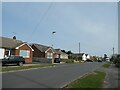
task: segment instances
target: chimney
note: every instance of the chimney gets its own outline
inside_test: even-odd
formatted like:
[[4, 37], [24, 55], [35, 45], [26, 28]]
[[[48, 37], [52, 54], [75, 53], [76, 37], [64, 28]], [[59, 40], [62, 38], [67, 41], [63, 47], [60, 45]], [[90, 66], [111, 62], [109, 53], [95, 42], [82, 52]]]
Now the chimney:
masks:
[[14, 37], [12, 38], [16, 40], [16, 36], [12, 36]]

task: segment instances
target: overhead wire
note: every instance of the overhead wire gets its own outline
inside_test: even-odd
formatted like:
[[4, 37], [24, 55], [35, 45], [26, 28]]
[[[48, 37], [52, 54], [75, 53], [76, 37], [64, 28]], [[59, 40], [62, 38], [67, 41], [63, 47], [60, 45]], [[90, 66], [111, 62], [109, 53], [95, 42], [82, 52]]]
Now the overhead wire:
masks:
[[47, 9], [44, 13], [39, 21], [35, 27], [31, 32], [32, 33], [27, 35], [29, 35], [28, 38], [28, 39], [33, 37], [35, 32], [36, 32], [38, 27], [40, 27], [41, 24], [45, 17], [49, 11], [53, 4], [53, 2], [51, 2]]

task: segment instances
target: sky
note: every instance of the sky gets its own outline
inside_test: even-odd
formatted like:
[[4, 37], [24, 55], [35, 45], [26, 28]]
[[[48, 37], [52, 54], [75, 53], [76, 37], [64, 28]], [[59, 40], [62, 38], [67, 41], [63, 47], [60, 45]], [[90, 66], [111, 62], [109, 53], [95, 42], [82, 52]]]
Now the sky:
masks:
[[[63, 49], [67, 51], [70, 50], [75, 53], [79, 52], [79, 41], [80, 43], [80, 51], [88, 54], [93, 55], [103, 56], [104, 54], [111, 55], [112, 53], [112, 49], [114, 46], [116, 54], [118, 51], [118, 13], [117, 2], [25, 2], [3, 2], [2, 5], [2, 36], [11, 38], [15, 35], [19, 41], [20, 40], [30, 43], [35, 43], [42, 44], [47, 46], [51, 46], [53, 43], [53, 47]], [[52, 34], [53, 31], [57, 32], [56, 33]]]

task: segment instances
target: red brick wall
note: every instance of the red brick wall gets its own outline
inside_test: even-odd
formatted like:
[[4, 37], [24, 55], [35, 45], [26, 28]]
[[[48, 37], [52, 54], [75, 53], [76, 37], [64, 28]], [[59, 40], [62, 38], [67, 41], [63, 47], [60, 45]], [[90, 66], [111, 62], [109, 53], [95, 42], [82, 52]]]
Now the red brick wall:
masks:
[[26, 62], [32, 62], [32, 58], [34, 50], [33, 52], [30, 47], [26, 44], [22, 45], [24, 46], [18, 47], [20, 48], [15, 50], [15, 55], [20, 55], [20, 50], [29, 50], [30, 52], [30, 57], [28, 58], [24, 58]]
[[46, 59], [47, 57], [47, 53], [52, 53], [53, 54], [52, 59], [55, 59], [56, 55], [56, 53], [55, 55], [51, 49], [48, 49], [46, 53], [45, 54]]
[[33, 50], [34, 48], [33, 57], [36, 57], [45, 58], [45, 52], [42, 52], [39, 50], [33, 45], [32, 46]]

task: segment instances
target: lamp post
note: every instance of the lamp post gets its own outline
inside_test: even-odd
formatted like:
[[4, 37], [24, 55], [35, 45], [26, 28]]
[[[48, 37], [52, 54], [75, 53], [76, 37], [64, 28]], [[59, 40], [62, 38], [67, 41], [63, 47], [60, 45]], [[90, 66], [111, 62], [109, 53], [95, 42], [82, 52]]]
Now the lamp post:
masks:
[[79, 43], [79, 58], [80, 56], [80, 41]]
[[[52, 59], [52, 65], [54, 62], [54, 54], [53, 52]], [[52, 33], [52, 37], [53, 37], [56, 32], [54, 30]], [[52, 44], [52, 49], [53, 47], [53, 42]], [[52, 38], [52, 39], [53, 39], [54, 38]]]
[[[53, 37], [56, 32], [54, 30], [52, 33], [52, 37]], [[53, 48], [53, 44], [52, 42], [52, 46]], [[52, 39], [53, 39], [54, 38], [52, 38]]]

